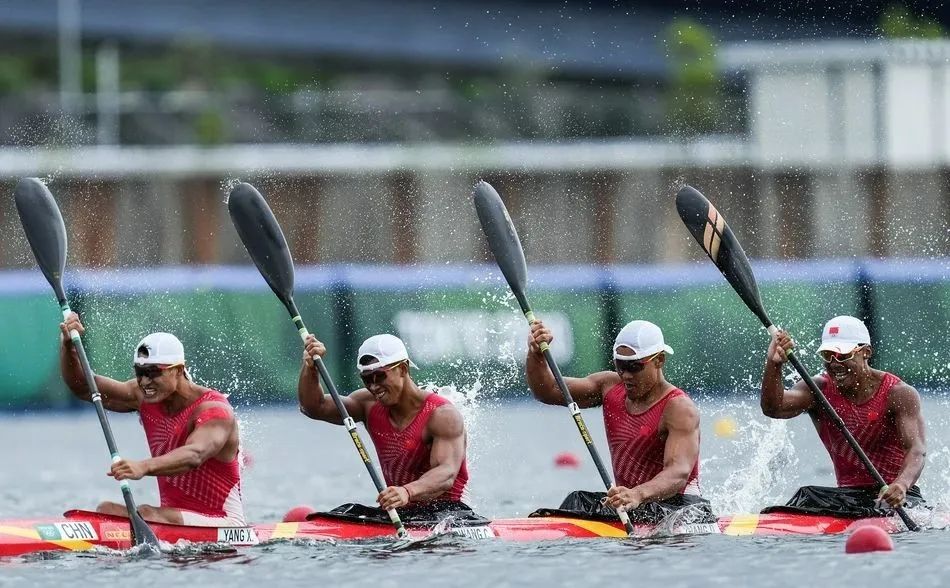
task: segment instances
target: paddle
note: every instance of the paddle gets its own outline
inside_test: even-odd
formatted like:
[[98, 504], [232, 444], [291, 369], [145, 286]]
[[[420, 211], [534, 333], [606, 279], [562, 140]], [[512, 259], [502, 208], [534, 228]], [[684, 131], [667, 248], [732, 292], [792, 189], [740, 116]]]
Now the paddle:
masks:
[[[23, 227], [37, 263], [53, 290], [65, 319], [72, 313], [62, 285], [62, 277], [65, 269], [67, 250], [67, 240], [64, 222], [57, 204], [47, 187], [37, 178], [24, 178], [16, 186], [14, 192], [15, 204]], [[113, 463], [121, 460], [101, 399], [99, 392], [80, 337], [76, 330], [71, 330], [69, 334], [80, 361], [86, 384], [90, 392]], [[121, 480], [120, 486], [131, 523], [131, 529], [135, 545], [147, 545], [158, 548], [158, 538], [137, 511], [128, 480]]]
[[[309, 333], [293, 300], [294, 276], [293, 261], [283, 233], [273, 213], [260, 193], [248, 183], [240, 183], [231, 190], [228, 200], [229, 214], [240, 238], [248, 253], [267, 283], [288, 311], [301, 339], [305, 340]], [[313, 356], [312, 360], [331, 396], [347, 430], [379, 493], [386, 488], [358, 433], [355, 421], [350, 417], [321, 357]], [[409, 535], [395, 509], [389, 508], [387, 512], [400, 540], [408, 540]]]
[[[676, 195], [676, 205], [679, 215], [688, 229], [750, 310], [756, 315], [771, 335], [778, 331], [764, 308], [748, 258], [732, 231], [716, 208], [698, 190], [685, 185]], [[819, 404], [842, 434], [876, 482], [883, 487], [888, 485], [861, 448], [838, 414], [834, 410], [825, 396], [813, 380], [797, 356], [788, 350], [787, 357], [812, 392]], [[902, 507], [895, 507], [896, 511], [909, 530], [918, 531], [919, 527], [909, 516]]]
[[[536, 321], [525, 292], [527, 278], [526, 261], [519, 237], [503, 202], [495, 189], [488, 182], [480, 181], [474, 188], [474, 203], [480, 223], [494, 257], [529, 324]], [[613, 482], [606, 469], [583, 419], [579, 407], [574, 401], [547, 343], [542, 343], [540, 348], [562, 394], [567, 407], [607, 489], [613, 487]], [[630, 535], [634, 535], [634, 528], [627, 513], [618, 509], [618, 515]]]

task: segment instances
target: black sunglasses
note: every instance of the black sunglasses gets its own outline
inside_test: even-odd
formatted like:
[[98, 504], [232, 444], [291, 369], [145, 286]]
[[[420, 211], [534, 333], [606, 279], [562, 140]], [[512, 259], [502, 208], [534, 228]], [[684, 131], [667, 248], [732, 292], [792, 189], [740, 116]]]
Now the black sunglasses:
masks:
[[365, 385], [368, 386], [378, 384], [386, 380], [388, 376], [389, 371], [398, 366], [406, 362], [406, 360], [405, 360], [368, 372], [361, 372], [360, 376]]
[[620, 360], [614, 359], [615, 371], [619, 374], [626, 372], [635, 374], [643, 370], [659, 353], [657, 353], [645, 358], [633, 360]]
[[165, 371], [182, 364], [176, 364], [164, 366], [151, 364], [142, 366], [134, 365], [133, 367], [136, 379], [140, 379], [146, 377], [152, 380], [156, 379], [162, 375]]

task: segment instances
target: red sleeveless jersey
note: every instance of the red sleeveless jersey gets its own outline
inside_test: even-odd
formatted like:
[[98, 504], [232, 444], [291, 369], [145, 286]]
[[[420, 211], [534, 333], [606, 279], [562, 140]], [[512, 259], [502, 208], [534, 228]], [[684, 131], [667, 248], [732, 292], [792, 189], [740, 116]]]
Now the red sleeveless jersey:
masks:
[[[901, 380], [896, 376], [886, 372], [879, 388], [873, 397], [864, 403], [856, 404], [843, 396], [838, 390], [832, 377], [826, 376], [822, 392], [886, 482], [891, 483], [899, 474], [903, 466], [905, 452], [894, 417], [888, 410], [889, 391]], [[819, 437], [830, 455], [839, 487], [877, 485], [842, 434], [821, 409], [816, 408], [816, 425]]]
[[[671, 399], [688, 395], [680, 389], [675, 388], [644, 412], [635, 414], [628, 411], [625, 402], [626, 396], [625, 385], [621, 382], [614, 386], [604, 395], [603, 412], [606, 432], [616, 485], [631, 488], [651, 480], [663, 470], [666, 436], [659, 433], [659, 426], [667, 404]], [[698, 457], [693, 467], [684, 490], [680, 492], [699, 493], [699, 464]]]
[[[451, 402], [435, 393], [430, 393], [425, 399], [420, 411], [404, 430], [397, 430], [390, 419], [389, 409], [380, 403], [374, 403], [367, 416], [366, 425], [377, 451], [382, 472], [387, 484], [391, 486], [403, 486], [418, 479], [430, 469], [430, 456], [431, 444], [424, 441], [423, 436], [432, 413], [439, 407]], [[436, 499], [461, 501], [468, 481], [467, 462], [464, 457], [452, 488]]]
[[[168, 476], [157, 476], [161, 506], [191, 511], [213, 517], [224, 517], [236, 514], [228, 511], [239, 507], [243, 518], [240, 479], [240, 455], [229, 462], [224, 462], [212, 457], [195, 469], [184, 473]], [[205, 423], [193, 423], [192, 415], [197, 407], [204, 403], [213, 402], [230, 405], [226, 397], [217, 391], [209, 390], [178, 414], [170, 416], [165, 413], [161, 404], [142, 403], [138, 408], [152, 456], [156, 458], [184, 445], [193, 428]]]

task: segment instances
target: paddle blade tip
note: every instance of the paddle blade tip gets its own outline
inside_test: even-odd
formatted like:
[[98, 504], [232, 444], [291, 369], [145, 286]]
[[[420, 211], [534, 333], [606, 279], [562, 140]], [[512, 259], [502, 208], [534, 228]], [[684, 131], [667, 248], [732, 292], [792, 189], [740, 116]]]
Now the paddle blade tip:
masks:
[[241, 182], [231, 189], [228, 199], [228, 211], [240, 240], [267, 283], [289, 310], [293, 305], [294, 271], [292, 258], [285, 237], [273, 212], [260, 192], [249, 183]]
[[503, 201], [497, 191], [485, 181], [481, 181], [476, 184], [474, 192], [474, 203], [479, 221], [491, 251], [504, 276], [523, 309], [528, 309], [523, 293], [527, 279], [526, 261], [518, 233]]
[[38, 265], [61, 303], [66, 300], [62, 286], [62, 276], [65, 270], [67, 251], [67, 239], [64, 221], [59, 208], [49, 189], [39, 178], [28, 177], [20, 180], [14, 190], [15, 205], [24, 231]]
[[704, 210], [708, 207], [709, 201], [699, 190], [685, 183], [678, 191], [675, 200], [677, 209], [681, 217], [686, 213], [694, 213], [697, 211]]
[[14, 189], [14, 198], [16, 206], [20, 210], [26, 207], [35, 205], [39, 202], [48, 201], [52, 201], [53, 197], [45, 183], [38, 178], [34, 177], [26, 177], [19, 180]]
[[47, 188], [45, 184], [42, 180], [37, 177], [24, 177], [18, 181], [16, 189], [19, 190], [22, 188], [33, 187], [42, 189]]
[[475, 185], [473, 191], [473, 197], [477, 206], [484, 206], [487, 202], [496, 200], [500, 202], [501, 200], [500, 196], [491, 184], [483, 180], [479, 180]]
[[252, 185], [246, 182], [240, 182], [230, 190], [227, 201], [229, 210], [233, 215], [235, 211], [251, 203], [257, 199], [263, 200], [263, 197], [257, 189]]

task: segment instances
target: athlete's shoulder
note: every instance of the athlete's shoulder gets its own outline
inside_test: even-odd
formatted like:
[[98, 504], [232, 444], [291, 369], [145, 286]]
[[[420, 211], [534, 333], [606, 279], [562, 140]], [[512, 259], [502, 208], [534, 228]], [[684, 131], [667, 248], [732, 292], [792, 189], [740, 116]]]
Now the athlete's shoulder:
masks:
[[198, 399], [199, 403], [216, 402], [230, 406], [229, 394], [226, 394], [215, 389], [199, 386], [197, 387], [200, 389], [201, 395]]
[[698, 415], [698, 407], [691, 397], [684, 391], [678, 388], [674, 388], [670, 393], [670, 397], [664, 409], [664, 413], [683, 413], [696, 412]]
[[894, 376], [896, 380], [888, 392], [888, 399], [889, 403], [903, 405], [912, 404], [919, 407], [920, 401], [920, 395], [916, 388]]
[[617, 372], [612, 370], [606, 370], [592, 373], [586, 378], [602, 386], [604, 390], [612, 388], [618, 384], [623, 383]]
[[433, 406], [429, 420], [430, 426], [444, 426], [454, 430], [464, 427], [464, 417], [455, 402], [459, 400], [464, 401], [464, 397], [452, 386], [443, 387], [428, 386], [421, 388], [429, 394], [425, 400]]
[[695, 404], [692, 398], [689, 393], [685, 390], [681, 388], [675, 386], [667, 393], [669, 396], [669, 402], [677, 402], [681, 403], [686, 402], [691, 404]]
[[192, 412], [190, 419], [194, 427], [201, 426], [212, 421], [222, 421], [233, 424], [236, 423], [236, 419], [233, 408], [227, 401], [223, 402], [219, 400], [212, 399], [201, 401]]
[[435, 434], [450, 435], [456, 435], [465, 431], [464, 419], [461, 413], [453, 403], [446, 402], [437, 406], [433, 409], [429, 418], [428, 424], [429, 430]]
[[700, 420], [700, 413], [697, 406], [689, 396], [683, 393], [676, 394], [667, 401], [663, 411], [662, 420], [666, 427], [670, 427], [682, 430], [693, 430], [699, 428]]
[[882, 379], [888, 378], [893, 382], [892, 385], [894, 388], [901, 387], [905, 387], [913, 389], [913, 386], [912, 386], [906, 382], [896, 374], [885, 370], [876, 370], [880, 375]]
[[440, 396], [438, 396], [432, 400], [436, 403], [432, 411], [433, 418], [439, 415], [456, 415], [461, 418], [461, 412], [455, 404], [449, 400]]
[[590, 382], [594, 383], [601, 395], [601, 402], [607, 397], [609, 393], [619, 390], [621, 395], [625, 395], [622, 381], [619, 375], [614, 371], [601, 371], [590, 374], [587, 378]]
[[231, 413], [234, 413], [234, 408], [226, 398], [212, 398], [206, 397], [199, 400], [195, 407], [196, 411], [204, 410], [215, 407], [223, 409]]

